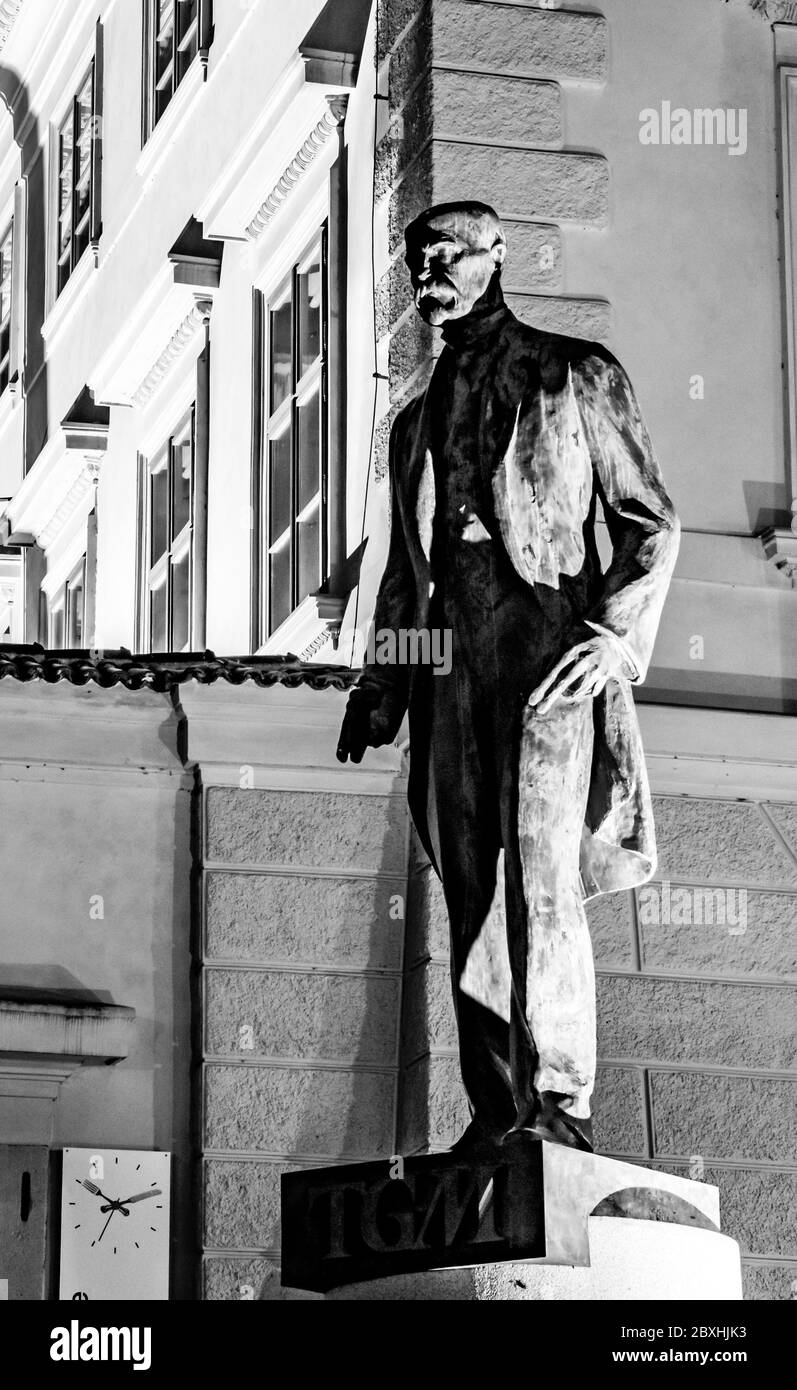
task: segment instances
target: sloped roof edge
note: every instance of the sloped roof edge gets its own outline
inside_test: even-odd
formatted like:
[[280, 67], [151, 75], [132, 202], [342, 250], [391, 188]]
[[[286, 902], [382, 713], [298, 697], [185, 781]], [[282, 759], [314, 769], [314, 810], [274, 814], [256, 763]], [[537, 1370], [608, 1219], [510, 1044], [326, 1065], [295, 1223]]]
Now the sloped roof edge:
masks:
[[236, 685], [250, 682], [263, 688], [278, 684], [293, 687], [304, 685], [316, 690], [328, 689], [347, 690], [357, 681], [359, 670], [339, 665], [309, 664], [292, 655], [268, 656], [218, 657], [212, 652], [181, 654], [133, 654], [124, 649], [112, 650], [48, 651], [38, 645], [20, 645], [0, 644], [0, 678], [9, 677], [24, 682], [40, 680], [49, 683], [67, 682], [79, 686], [92, 682], [104, 688], [121, 685], [131, 690], [148, 689], [165, 694], [188, 680], [210, 685], [221, 679]]

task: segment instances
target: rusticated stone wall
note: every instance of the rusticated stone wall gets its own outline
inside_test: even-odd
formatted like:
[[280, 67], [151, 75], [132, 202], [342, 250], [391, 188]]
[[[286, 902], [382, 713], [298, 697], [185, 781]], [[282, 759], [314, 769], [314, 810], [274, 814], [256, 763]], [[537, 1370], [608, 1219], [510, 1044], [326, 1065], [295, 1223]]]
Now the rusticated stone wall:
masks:
[[[597, 1144], [601, 1152], [696, 1177], [719, 1186], [724, 1232], [739, 1241], [744, 1255], [745, 1297], [789, 1300], [797, 1287], [797, 1148], [797, 809], [795, 805], [666, 796], [655, 799], [660, 858], [656, 883], [638, 892], [597, 899], [588, 908], [597, 968], [599, 1074], [595, 1100]], [[400, 1145], [405, 1153], [423, 1146], [427, 1131], [434, 1148], [447, 1148], [468, 1122], [467, 1107], [459, 1076], [448, 973], [447, 924], [439, 886], [428, 865], [417, 862], [410, 881], [408, 946], [405, 962], [404, 1040]], [[713, 891], [711, 912], [700, 889]]]
[[373, 754], [370, 767], [345, 771], [333, 758], [345, 697], [333, 692], [210, 689], [183, 692], [190, 755], [197, 759], [201, 781], [201, 817], [195, 835], [197, 894], [201, 1088], [197, 1103], [202, 1197], [203, 1298], [221, 1300], [280, 1297], [280, 1174], [288, 1170], [394, 1154], [407, 853], [406, 785], [395, 749]]
[[376, 168], [377, 215], [386, 221], [390, 266], [377, 289], [377, 331], [381, 339], [389, 334], [390, 413], [381, 422], [377, 460], [379, 476], [385, 472], [388, 427], [397, 407], [424, 385], [434, 357], [433, 333], [415, 316], [402, 257], [404, 227], [424, 206], [465, 196], [493, 203], [506, 222], [509, 248], [504, 284], [509, 304], [520, 317], [539, 326], [590, 338], [607, 336], [610, 308], [604, 301], [566, 295], [562, 227], [605, 228], [609, 218], [609, 169], [605, 158], [565, 147], [567, 88], [572, 82], [603, 85], [607, 74], [607, 22], [599, 15], [466, 0], [380, 0], [379, 55], [382, 93], [387, 96]]

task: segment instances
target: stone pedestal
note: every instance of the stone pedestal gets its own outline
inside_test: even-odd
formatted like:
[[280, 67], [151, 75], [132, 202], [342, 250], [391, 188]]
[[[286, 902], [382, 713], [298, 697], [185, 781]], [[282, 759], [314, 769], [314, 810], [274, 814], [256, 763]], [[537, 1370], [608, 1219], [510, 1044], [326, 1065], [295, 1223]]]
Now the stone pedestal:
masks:
[[470, 1168], [446, 1154], [405, 1161], [402, 1171], [385, 1161], [284, 1175], [283, 1180], [283, 1290], [269, 1280], [260, 1297], [323, 1297], [335, 1301], [467, 1300], [472, 1301], [539, 1300], [737, 1300], [742, 1298], [738, 1244], [719, 1232], [719, 1192], [714, 1186], [549, 1144], [531, 1143], [522, 1151]]

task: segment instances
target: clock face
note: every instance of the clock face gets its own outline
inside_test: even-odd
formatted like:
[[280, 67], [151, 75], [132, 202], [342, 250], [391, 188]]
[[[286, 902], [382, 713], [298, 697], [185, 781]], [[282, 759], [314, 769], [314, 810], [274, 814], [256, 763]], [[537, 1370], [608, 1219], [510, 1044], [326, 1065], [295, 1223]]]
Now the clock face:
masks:
[[170, 1181], [170, 1153], [148, 1151], [64, 1148], [63, 1153], [60, 1284], [59, 1297], [63, 1300], [168, 1300]]

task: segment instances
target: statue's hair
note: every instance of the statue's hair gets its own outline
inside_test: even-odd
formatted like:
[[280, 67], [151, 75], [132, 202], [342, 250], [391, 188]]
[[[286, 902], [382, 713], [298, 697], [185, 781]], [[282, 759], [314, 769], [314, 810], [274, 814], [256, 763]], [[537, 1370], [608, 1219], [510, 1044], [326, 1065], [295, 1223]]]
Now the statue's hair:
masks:
[[495, 233], [495, 241], [506, 244], [506, 238], [499, 216], [492, 207], [476, 200], [463, 199], [456, 201], [434, 205], [420, 213], [405, 229], [405, 239], [407, 243], [421, 232], [431, 219], [453, 213], [462, 213], [475, 223], [492, 225]]

